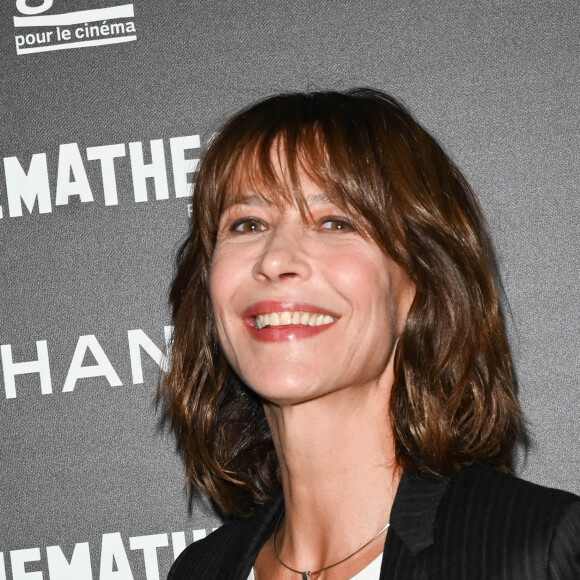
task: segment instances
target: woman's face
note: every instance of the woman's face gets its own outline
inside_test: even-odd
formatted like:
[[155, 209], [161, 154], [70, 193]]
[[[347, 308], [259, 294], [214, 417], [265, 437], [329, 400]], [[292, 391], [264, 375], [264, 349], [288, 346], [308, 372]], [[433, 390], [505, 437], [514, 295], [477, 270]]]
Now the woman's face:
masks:
[[313, 182], [302, 176], [301, 185], [311, 215], [306, 220], [291, 202], [278, 207], [246, 191], [232, 201], [221, 216], [210, 278], [210, 290], [221, 345], [230, 363], [241, 379], [265, 400], [281, 405], [300, 403], [343, 389], [382, 384], [389, 390], [392, 383], [392, 355], [414, 295], [414, 287], [402, 269], [383, 252], [375, 242], [357, 232], [342, 211], [330, 202]]

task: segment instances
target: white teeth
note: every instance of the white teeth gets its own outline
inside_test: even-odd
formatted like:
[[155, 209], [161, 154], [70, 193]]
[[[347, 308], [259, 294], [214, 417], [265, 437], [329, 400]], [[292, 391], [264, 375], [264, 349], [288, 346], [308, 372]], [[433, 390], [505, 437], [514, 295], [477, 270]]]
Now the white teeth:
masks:
[[312, 327], [325, 325], [333, 323], [335, 319], [329, 315], [314, 313], [295, 311], [283, 311], [264, 314], [260, 314], [255, 317], [255, 324], [257, 329], [261, 329], [267, 327], [282, 326], [297, 325], [308, 326]]

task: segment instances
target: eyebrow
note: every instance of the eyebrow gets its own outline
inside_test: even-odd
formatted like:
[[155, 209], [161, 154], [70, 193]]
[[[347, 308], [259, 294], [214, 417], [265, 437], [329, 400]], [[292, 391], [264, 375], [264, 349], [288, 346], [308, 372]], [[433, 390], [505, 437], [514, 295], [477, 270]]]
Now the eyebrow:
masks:
[[[227, 200], [224, 209], [228, 209], [233, 206], [237, 205], [258, 206], [269, 206], [274, 204], [271, 201], [264, 197], [259, 195], [238, 194]], [[328, 196], [322, 193], [318, 193], [309, 196], [304, 199], [309, 207], [315, 205], [332, 205], [333, 203], [328, 197]]]
[[239, 194], [232, 196], [226, 200], [224, 209], [228, 209], [233, 206], [238, 205], [260, 206], [271, 205], [269, 201], [263, 197], [256, 195]]

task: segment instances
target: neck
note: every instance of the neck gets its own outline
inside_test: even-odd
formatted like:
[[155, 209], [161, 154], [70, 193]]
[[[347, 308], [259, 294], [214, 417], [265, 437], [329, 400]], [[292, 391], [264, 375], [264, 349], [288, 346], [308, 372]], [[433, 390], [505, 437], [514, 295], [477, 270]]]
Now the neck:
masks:
[[353, 552], [380, 531], [389, 520], [390, 512], [400, 477], [400, 469], [396, 466], [393, 437], [389, 422], [388, 405], [390, 390], [376, 384], [338, 391], [317, 399], [296, 405], [280, 406], [265, 403], [265, 409], [273, 435], [280, 463], [286, 511], [279, 535], [281, 550], [292, 562], [304, 562], [314, 569]]

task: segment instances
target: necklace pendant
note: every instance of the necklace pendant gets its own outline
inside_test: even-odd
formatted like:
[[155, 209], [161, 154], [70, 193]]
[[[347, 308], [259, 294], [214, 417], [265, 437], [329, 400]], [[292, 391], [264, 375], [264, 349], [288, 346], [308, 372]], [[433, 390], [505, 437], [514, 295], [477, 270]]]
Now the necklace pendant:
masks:
[[305, 571], [301, 573], [302, 575], [302, 580], [310, 580], [311, 576], [310, 572]]

